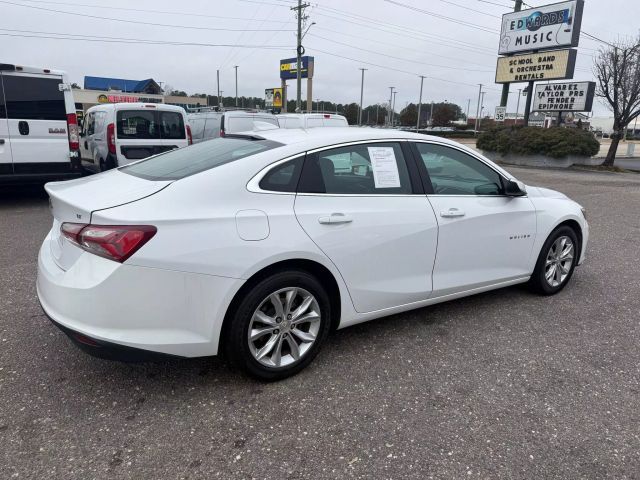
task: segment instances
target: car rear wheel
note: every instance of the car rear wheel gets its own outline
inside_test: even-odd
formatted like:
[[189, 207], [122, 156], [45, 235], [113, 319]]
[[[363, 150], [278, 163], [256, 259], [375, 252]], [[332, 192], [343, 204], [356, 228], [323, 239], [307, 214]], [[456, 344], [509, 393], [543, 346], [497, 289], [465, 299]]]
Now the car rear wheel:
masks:
[[572, 276], [578, 259], [578, 239], [574, 230], [567, 226], [561, 226], [552, 232], [545, 243], [541, 251], [533, 274], [529, 282], [530, 287], [535, 291], [544, 295], [552, 295], [557, 293], [563, 289], [567, 284]]
[[289, 271], [278, 273], [256, 284], [240, 303], [233, 316], [226, 341], [226, 353], [233, 363], [249, 374], [260, 379], [270, 381], [282, 379], [297, 373], [308, 365], [317, 354], [329, 331], [331, 314], [329, 298], [325, 290], [315, 277], [303, 271]]

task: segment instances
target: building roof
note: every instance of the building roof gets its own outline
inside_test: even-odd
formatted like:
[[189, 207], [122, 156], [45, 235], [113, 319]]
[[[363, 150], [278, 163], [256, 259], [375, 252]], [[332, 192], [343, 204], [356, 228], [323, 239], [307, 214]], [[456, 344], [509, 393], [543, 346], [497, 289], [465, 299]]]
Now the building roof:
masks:
[[84, 76], [84, 88], [90, 90], [119, 90], [123, 92], [134, 93], [141, 93], [158, 94], [162, 92], [160, 86], [151, 78], [143, 80], [133, 80], [103, 77], [102, 77]]

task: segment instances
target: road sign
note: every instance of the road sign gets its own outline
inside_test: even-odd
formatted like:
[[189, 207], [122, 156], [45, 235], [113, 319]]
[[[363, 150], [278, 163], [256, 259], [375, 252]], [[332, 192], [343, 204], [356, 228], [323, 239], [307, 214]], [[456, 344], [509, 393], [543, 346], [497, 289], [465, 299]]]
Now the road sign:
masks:
[[495, 110], [495, 121], [500, 123], [505, 121], [506, 117], [507, 108], [505, 107], [498, 106]]

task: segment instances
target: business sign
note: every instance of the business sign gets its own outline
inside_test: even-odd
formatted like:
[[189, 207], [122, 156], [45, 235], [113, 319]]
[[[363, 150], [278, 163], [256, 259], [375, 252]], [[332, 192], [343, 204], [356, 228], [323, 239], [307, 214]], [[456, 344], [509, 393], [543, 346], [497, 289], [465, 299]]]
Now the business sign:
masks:
[[500, 39], [499, 55], [508, 55], [519, 52], [555, 49], [566, 47], [578, 47], [584, 4], [584, 0], [572, 0], [503, 15]]
[[511, 83], [535, 81], [568, 79], [573, 78], [578, 51], [571, 49], [503, 57], [498, 58], [496, 74], [496, 83]]
[[495, 121], [500, 123], [504, 122], [506, 118], [507, 109], [508, 108], [499, 106], [495, 108]]
[[282, 88], [273, 88], [269, 89], [265, 89], [265, 107], [270, 108], [282, 108], [283, 102], [283, 95]]
[[[284, 80], [293, 79], [297, 79], [297, 58], [292, 58], [288, 59], [280, 60], [280, 78]], [[301, 78], [313, 78], [314, 62], [314, 57], [304, 56], [301, 59], [302, 68], [301, 69]]]
[[596, 86], [595, 82], [571, 82], [567, 83], [558, 83], [540, 84], [536, 86], [533, 100], [532, 111], [538, 111], [549, 112], [553, 111], [574, 112], [590, 112], [592, 109]]
[[146, 103], [162, 103], [162, 99], [159, 98], [143, 97], [128, 95], [110, 95], [100, 94], [97, 98], [98, 103], [139, 103], [137, 102]]

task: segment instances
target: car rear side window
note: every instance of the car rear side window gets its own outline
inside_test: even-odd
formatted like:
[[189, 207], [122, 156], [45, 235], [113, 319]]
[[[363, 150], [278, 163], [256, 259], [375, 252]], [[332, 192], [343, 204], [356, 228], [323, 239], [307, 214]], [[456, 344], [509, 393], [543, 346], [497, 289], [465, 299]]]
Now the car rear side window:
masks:
[[160, 121], [160, 130], [161, 138], [168, 139], [185, 139], [186, 137], [183, 115], [178, 112], [159, 111]]
[[371, 143], [346, 146], [318, 152], [307, 156], [301, 176], [297, 192], [304, 193], [348, 194], [363, 195], [398, 194], [412, 194], [413, 190], [407, 165], [403, 156], [402, 149], [398, 143]]
[[62, 78], [43, 78], [18, 75], [3, 75], [3, 81], [6, 111], [6, 115], [9, 119], [32, 120], [67, 120], [64, 92], [59, 90], [59, 86], [62, 82]]
[[188, 147], [178, 149], [120, 168], [120, 171], [131, 175], [150, 180], [177, 180], [250, 156], [281, 146], [282, 144], [268, 140], [254, 140], [243, 138], [220, 137]]
[[157, 123], [155, 111], [147, 110], [121, 110], [117, 112], [117, 137], [123, 139], [160, 139], [160, 130]]
[[304, 160], [304, 155], [293, 160], [286, 162], [271, 169], [262, 179], [259, 184], [259, 185], [262, 190], [279, 192], [295, 192], [298, 182]]

